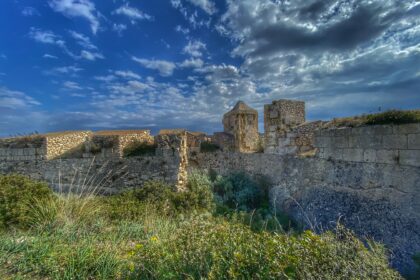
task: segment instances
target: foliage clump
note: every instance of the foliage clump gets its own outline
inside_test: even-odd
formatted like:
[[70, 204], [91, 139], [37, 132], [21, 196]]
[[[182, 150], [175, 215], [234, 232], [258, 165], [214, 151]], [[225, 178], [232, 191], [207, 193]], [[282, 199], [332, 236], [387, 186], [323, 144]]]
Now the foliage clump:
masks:
[[124, 157], [142, 156], [149, 155], [154, 155], [157, 148], [157, 145], [153, 143], [149, 143], [142, 141], [134, 141], [127, 146], [123, 149], [123, 153]]
[[351, 117], [339, 118], [334, 119], [327, 124], [327, 126], [340, 127], [356, 127], [366, 125], [382, 125], [391, 124], [396, 125], [414, 123], [420, 123], [420, 110], [390, 110], [381, 113], [369, 114]]
[[48, 185], [42, 182], [32, 180], [22, 175], [13, 174], [11, 175], [4, 175], [0, 176], [0, 227], [6, 228], [12, 226], [20, 227], [24, 228], [28, 227], [30, 222], [31, 206], [36, 203], [42, 203], [50, 199], [53, 195]]
[[225, 219], [201, 218], [182, 223], [169, 239], [162, 239], [157, 235], [143, 242], [132, 252], [134, 265], [132, 274], [135, 279], [400, 279], [398, 273], [389, 269], [384, 248], [375, 244], [369, 249], [349, 232], [343, 229], [336, 233], [328, 232], [321, 235], [317, 235], [310, 231], [306, 231], [300, 235], [296, 236], [281, 234], [273, 234], [266, 232], [253, 232], [245, 225], [227, 222]]
[[216, 152], [216, 151], [220, 150], [220, 149], [219, 145], [216, 144], [209, 141], [204, 141], [200, 143], [200, 151], [206, 153]]

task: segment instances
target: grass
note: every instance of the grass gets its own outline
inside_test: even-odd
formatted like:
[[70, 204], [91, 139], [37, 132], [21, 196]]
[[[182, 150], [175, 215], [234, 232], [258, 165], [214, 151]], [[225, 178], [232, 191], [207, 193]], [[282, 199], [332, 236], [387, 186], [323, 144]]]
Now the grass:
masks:
[[365, 125], [378, 125], [393, 124], [395, 125], [413, 123], [420, 123], [420, 110], [390, 110], [380, 113], [372, 114], [368, 114], [359, 116], [343, 118], [337, 118], [329, 122], [329, 126], [342, 127], [355, 127]]
[[[246, 177], [237, 174], [225, 180], [216, 174], [209, 179], [204, 173], [192, 174], [185, 194], [174, 193], [172, 186], [157, 182], [148, 182], [143, 190], [135, 190], [114, 196], [102, 197], [91, 194], [77, 195], [55, 194], [47, 199], [31, 200], [31, 207], [18, 215], [28, 217], [23, 219], [28, 227], [21, 228], [17, 222], [0, 231], [0, 279], [197, 279], [401, 279], [398, 273], [388, 267], [386, 248], [379, 244], [367, 241], [367, 247], [349, 231], [339, 226], [335, 232], [319, 234], [308, 231], [287, 230], [283, 227], [267, 229], [268, 219], [260, 218], [260, 225], [253, 221], [259, 214], [262, 218], [264, 208], [250, 209], [253, 204], [264, 205], [264, 200], [258, 202], [246, 200], [246, 210], [240, 211], [220, 203], [220, 199], [211, 202], [213, 184], [217, 183], [217, 196], [229, 194], [228, 200], [235, 199], [239, 203], [238, 194], [244, 195], [239, 186], [253, 190], [257, 181], [248, 182]], [[0, 184], [0, 189], [10, 188]], [[227, 212], [222, 214], [221, 207]]]

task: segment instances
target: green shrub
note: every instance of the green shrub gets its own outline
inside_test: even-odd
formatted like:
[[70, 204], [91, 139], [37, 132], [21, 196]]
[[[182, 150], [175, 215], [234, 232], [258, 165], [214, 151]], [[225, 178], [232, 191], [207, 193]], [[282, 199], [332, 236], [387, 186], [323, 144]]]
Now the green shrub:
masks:
[[157, 147], [155, 144], [151, 144], [146, 142], [135, 141], [130, 144], [124, 148], [123, 153], [124, 157], [140, 156], [149, 155], [154, 155]]
[[416, 266], [416, 270], [412, 274], [407, 276], [407, 279], [412, 280], [420, 279], [420, 252], [412, 257]]
[[245, 173], [234, 173], [227, 176], [218, 176], [214, 182], [214, 187], [213, 188], [217, 202], [223, 204], [227, 205], [229, 208], [241, 210], [248, 210], [256, 209], [262, 206], [266, 201], [263, 190], [259, 186], [257, 181], [253, 179]]
[[307, 231], [298, 236], [273, 234], [266, 232], [254, 233], [246, 226], [217, 219], [199, 217], [188, 222], [182, 223], [169, 239], [163, 239], [158, 236], [154, 236], [138, 244], [133, 252], [132, 260], [134, 264], [131, 279], [401, 279], [397, 273], [389, 268], [385, 251], [383, 247], [371, 242], [370, 250], [349, 232], [341, 229], [338, 235], [330, 232], [319, 235]]
[[25, 228], [29, 226], [30, 220], [31, 205], [35, 203], [41, 203], [44, 201], [50, 200], [52, 196], [52, 192], [46, 183], [32, 180], [25, 176], [13, 174], [15, 175], [0, 175], [0, 227], [16, 226]]
[[367, 115], [365, 123], [369, 125], [397, 124], [418, 123], [420, 122], [420, 110], [412, 111], [391, 110], [382, 113], [374, 114]]
[[161, 181], [148, 181], [142, 187], [122, 193], [120, 195], [104, 198], [104, 202], [107, 206], [107, 215], [112, 219], [120, 220], [121, 219], [127, 220], [142, 217], [147, 207], [152, 207], [161, 214], [173, 216], [181, 213], [186, 214], [196, 211], [212, 211], [214, 204], [213, 195], [211, 189], [211, 183], [206, 175], [199, 173], [193, 173], [189, 176], [186, 191], [176, 191], [175, 187], [167, 184]]
[[200, 151], [203, 152], [215, 152], [221, 149], [220, 148], [217, 144], [208, 141], [204, 141], [200, 143]]
[[199, 211], [211, 211], [214, 207], [214, 200], [211, 181], [210, 181], [208, 176], [202, 173], [196, 172], [189, 175], [187, 184], [186, 191], [181, 192], [177, 192], [173, 194], [173, 200], [174, 208], [179, 212], [186, 212], [194, 210]]

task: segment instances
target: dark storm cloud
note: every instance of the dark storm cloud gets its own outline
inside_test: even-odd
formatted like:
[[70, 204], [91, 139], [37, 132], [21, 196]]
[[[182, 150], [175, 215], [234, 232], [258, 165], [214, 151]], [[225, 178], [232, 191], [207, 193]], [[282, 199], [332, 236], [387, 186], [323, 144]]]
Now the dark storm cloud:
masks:
[[314, 32], [310, 31], [306, 28], [296, 26], [280, 25], [272, 25], [256, 31], [250, 39], [258, 45], [250, 55], [261, 55], [270, 54], [278, 51], [285, 50], [320, 49], [325, 50], [346, 50], [351, 49], [362, 43], [366, 42], [379, 36], [383, 31], [389, 27], [393, 20], [400, 16], [400, 12], [394, 12], [384, 18], [380, 18], [379, 15], [383, 10], [379, 5], [371, 5], [369, 6], [360, 6], [350, 17], [335, 24], [330, 27], [324, 28]]

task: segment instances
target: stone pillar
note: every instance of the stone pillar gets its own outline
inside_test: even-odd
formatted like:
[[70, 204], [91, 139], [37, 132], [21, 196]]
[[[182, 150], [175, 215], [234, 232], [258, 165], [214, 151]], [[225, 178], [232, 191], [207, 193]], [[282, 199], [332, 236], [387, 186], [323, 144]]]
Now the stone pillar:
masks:
[[176, 181], [176, 186], [178, 191], [184, 191], [186, 187], [188, 174], [187, 173], [188, 161], [188, 157], [187, 136], [186, 131], [182, 131], [172, 134], [159, 134], [155, 139], [157, 146], [156, 154], [160, 156], [173, 159], [178, 169]]

